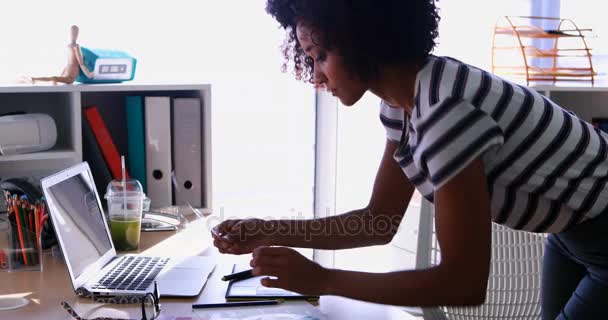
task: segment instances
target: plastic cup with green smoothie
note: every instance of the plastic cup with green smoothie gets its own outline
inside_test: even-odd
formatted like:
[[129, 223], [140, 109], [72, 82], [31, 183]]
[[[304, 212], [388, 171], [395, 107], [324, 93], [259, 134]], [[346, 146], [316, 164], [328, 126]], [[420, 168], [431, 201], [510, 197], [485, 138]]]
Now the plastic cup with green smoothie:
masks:
[[105, 197], [108, 205], [108, 221], [113, 242], [116, 250], [133, 250], [137, 249], [139, 245], [143, 206], [143, 201], [145, 197], [141, 184], [136, 179], [129, 179], [125, 180], [114, 180], [108, 185]]

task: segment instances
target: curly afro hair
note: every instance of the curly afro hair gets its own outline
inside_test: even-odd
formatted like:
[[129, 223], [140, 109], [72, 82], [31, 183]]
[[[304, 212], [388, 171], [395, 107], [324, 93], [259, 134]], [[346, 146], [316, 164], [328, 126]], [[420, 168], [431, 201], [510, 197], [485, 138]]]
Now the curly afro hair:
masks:
[[305, 53], [297, 40], [296, 27], [298, 23], [305, 23], [321, 35], [319, 45], [329, 51], [335, 51], [341, 55], [347, 68], [361, 80], [366, 81], [376, 76], [381, 66], [395, 64], [405, 64], [420, 67], [435, 47], [438, 31], [439, 15], [434, 0], [267, 0], [266, 11], [275, 18], [288, 33], [282, 48], [284, 57], [283, 72], [287, 70], [288, 64], [293, 63], [293, 69], [296, 79], [312, 82], [313, 62]]

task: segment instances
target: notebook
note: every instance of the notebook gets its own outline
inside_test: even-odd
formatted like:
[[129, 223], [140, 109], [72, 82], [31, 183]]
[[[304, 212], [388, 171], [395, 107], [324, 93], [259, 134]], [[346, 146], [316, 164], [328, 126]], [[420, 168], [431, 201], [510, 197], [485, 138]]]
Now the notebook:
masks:
[[[258, 300], [271, 299], [294, 300], [305, 300], [311, 302], [315, 302], [319, 300], [319, 296], [304, 295], [290, 291], [278, 288], [272, 288], [266, 287], [261, 284], [261, 280], [267, 276], [259, 276], [242, 280], [231, 280], [228, 285], [225, 297], [227, 301], [237, 301]], [[248, 267], [239, 265], [234, 265], [233, 269], [233, 273], [249, 269]]]
[[127, 295], [132, 296], [151, 292], [156, 280], [160, 296], [195, 296], [199, 294], [216, 264], [214, 258], [197, 256], [179, 257], [149, 257], [132, 254], [118, 256], [114, 247], [95, 185], [88, 163], [84, 162], [43, 179], [41, 183], [50, 214], [75, 293], [81, 293], [84, 289], [87, 293], [111, 296]]

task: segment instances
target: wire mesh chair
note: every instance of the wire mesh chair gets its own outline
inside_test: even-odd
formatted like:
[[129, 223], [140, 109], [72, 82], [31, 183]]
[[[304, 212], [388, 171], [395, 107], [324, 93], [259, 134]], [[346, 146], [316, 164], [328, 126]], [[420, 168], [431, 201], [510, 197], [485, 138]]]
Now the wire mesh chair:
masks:
[[[479, 306], [471, 307], [451, 307], [421, 308], [420, 314], [416, 314], [410, 310], [405, 310], [417, 316], [421, 316], [426, 320], [503, 319], [540, 319], [540, 279], [545, 235], [518, 231], [492, 223], [492, 248], [490, 274], [485, 303]], [[423, 199], [419, 224], [416, 260], [416, 269], [428, 268], [440, 263], [440, 250], [435, 235], [433, 207], [429, 202]]]

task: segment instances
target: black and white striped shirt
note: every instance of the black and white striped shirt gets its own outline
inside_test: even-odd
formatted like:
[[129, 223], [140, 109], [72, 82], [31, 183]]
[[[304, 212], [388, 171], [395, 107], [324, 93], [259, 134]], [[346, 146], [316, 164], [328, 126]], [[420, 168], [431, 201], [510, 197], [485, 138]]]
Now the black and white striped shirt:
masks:
[[554, 103], [537, 92], [502, 79], [484, 71], [448, 57], [430, 56], [416, 77], [415, 100], [411, 116], [405, 122], [403, 110], [381, 102], [380, 118], [387, 131], [387, 138], [400, 143], [394, 155], [406, 175], [424, 197], [432, 202], [435, 191], [466, 167], [473, 160], [481, 156], [491, 198], [492, 221], [517, 229], [538, 232], [559, 232], [608, 210], [608, 152], [607, 135]]

